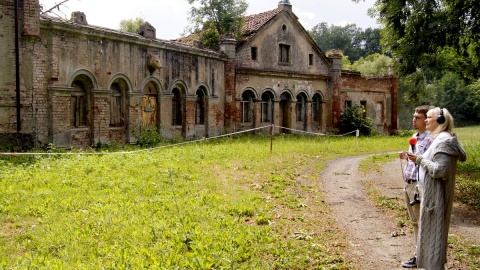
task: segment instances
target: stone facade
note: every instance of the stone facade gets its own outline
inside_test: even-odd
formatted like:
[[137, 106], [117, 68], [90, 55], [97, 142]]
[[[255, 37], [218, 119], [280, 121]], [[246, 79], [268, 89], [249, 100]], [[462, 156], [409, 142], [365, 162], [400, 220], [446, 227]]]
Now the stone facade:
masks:
[[[52, 143], [58, 147], [86, 147], [117, 142], [121, 144], [133, 143], [144, 128], [154, 125], [167, 140], [179, 137], [190, 139], [213, 136], [230, 132], [274, 124], [287, 128], [276, 132], [288, 132], [292, 129], [311, 131], [331, 131], [337, 129], [340, 111], [349, 101], [365, 103], [368, 113], [376, 122], [379, 131], [386, 133], [396, 130], [398, 81], [392, 77], [366, 79], [355, 73], [342, 72], [340, 59], [334, 55], [326, 56], [315, 43], [298, 21], [288, 2], [281, 2], [277, 9], [245, 18], [247, 23], [244, 40], [224, 39], [218, 52], [183, 43], [156, 39], [154, 27], [147, 23], [142, 26], [140, 35], [88, 25], [86, 15], [78, 11], [70, 21], [40, 15], [38, 0], [20, 0], [18, 25], [20, 30], [18, 42], [20, 88], [17, 92], [14, 0], [0, 0], [0, 67], [0, 137], [11, 136], [20, 125], [22, 138], [30, 138], [32, 146], [42, 146]], [[20, 97], [20, 124], [17, 112], [18, 93]]]

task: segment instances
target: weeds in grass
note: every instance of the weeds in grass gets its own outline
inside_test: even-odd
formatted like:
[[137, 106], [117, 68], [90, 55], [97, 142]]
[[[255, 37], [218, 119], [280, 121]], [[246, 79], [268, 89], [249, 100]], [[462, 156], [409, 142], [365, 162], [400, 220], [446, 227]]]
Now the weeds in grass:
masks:
[[343, 256], [347, 246], [345, 237], [329, 214], [329, 209], [322, 201], [318, 183], [318, 175], [327, 160], [343, 155], [357, 155], [377, 152], [396, 151], [404, 146], [406, 138], [396, 137], [359, 138], [358, 145], [355, 138], [307, 137], [285, 135], [274, 137], [273, 149], [270, 153], [270, 138], [261, 136], [243, 136], [239, 138], [229, 138], [129, 154], [106, 155], [36, 156], [25, 158], [0, 158], [0, 269], [98, 269], [137, 268], [255, 269], [351, 269], [351, 265]]

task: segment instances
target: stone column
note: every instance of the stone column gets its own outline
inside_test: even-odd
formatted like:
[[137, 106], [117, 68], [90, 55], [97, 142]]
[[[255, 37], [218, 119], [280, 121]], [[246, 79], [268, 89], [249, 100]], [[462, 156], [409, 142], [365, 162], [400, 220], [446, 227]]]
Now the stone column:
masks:
[[335, 129], [339, 129], [341, 109], [341, 74], [342, 64], [341, 60], [343, 55], [335, 50], [330, 51], [327, 56], [327, 57], [331, 59], [333, 64], [330, 70], [330, 78], [331, 76], [329, 87], [329, 91], [332, 97], [332, 127]]
[[236, 88], [235, 75], [236, 71], [235, 67], [236, 51], [236, 40], [233, 38], [225, 38], [221, 40], [220, 49], [227, 57], [225, 64], [225, 127], [227, 131], [232, 132], [234, 128], [234, 121], [236, 121], [236, 108], [235, 104], [236, 94]]

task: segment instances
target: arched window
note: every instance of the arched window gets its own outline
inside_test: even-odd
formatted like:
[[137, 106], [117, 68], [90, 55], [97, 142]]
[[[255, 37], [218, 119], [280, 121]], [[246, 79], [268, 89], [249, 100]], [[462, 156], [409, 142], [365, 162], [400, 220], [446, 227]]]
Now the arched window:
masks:
[[313, 121], [318, 122], [322, 121], [321, 120], [321, 116], [322, 112], [321, 108], [322, 104], [322, 99], [320, 95], [319, 94], [315, 94], [313, 97], [312, 102], [312, 115]]
[[198, 89], [196, 93], [197, 96], [195, 114], [195, 124], [198, 125], [204, 125], [205, 123], [205, 94], [203, 90], [202, 89]]
[[246, 91], [242, 94], [241, 109], [242, 119], [242, 123], [251, 123], [253, 119], [253, 115], [254, 103], [253, 104], [254, 98], [254, 94], [250, 91]]
[[262, 94], [261, 107], [261, 122], [264, 123], [273, 123], [273, 113], [274, 107], [273, 94], [270, 92], [266, 92]]
[[297, 122], [301, 122], [305, 121], [306, 117], [306, 98], [304, 94], [300, 94], [297, 96], [296, 109], [296, 120]]
[[182, 105], [181, 94], [179, 89], [175, 88], [173, 91], [172, 108], [172, 125], [175, 126], [181, 126], [182, 124]]
[[76, 128], [81, 127], [87, 126], [87, 106], [88, 102], [87, 97], [86, 90], [83, 84], [79, 81], [74, 81], [72, 85], [73, 88], [71, 94], [71, 113], [70, 111], [71, 126]]
[[124, 124], [124, 116], [122, 90], [120, 84], [116, 82], [115, 82], [111, 85], [110, 114], [110, 126], [123, 126]]

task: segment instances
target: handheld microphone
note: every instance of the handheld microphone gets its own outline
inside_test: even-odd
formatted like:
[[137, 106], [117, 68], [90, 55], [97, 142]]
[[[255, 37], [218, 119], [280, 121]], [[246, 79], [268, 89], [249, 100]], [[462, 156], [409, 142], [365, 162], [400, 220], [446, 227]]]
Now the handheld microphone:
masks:
[[412, 151], [412, 153], [415, 153], [415, 149], [417, 141], [417, 138], [413, 137], [409, 139], [409, 143], [411, 147]]

